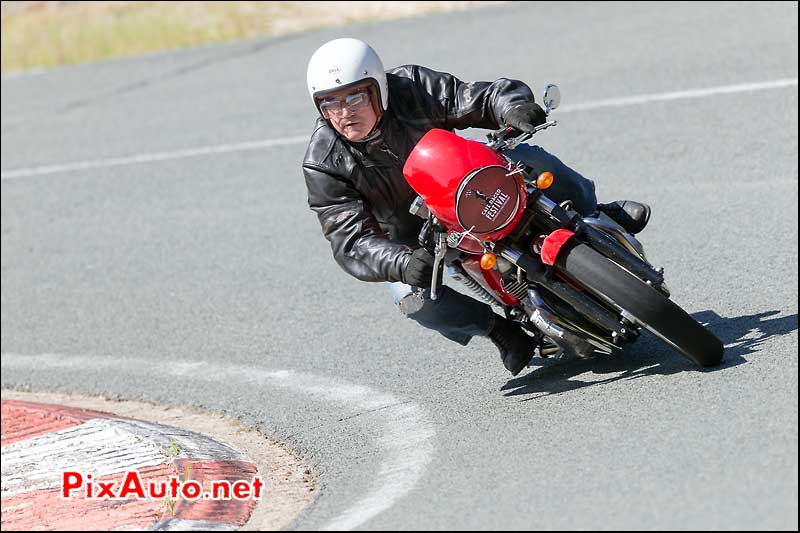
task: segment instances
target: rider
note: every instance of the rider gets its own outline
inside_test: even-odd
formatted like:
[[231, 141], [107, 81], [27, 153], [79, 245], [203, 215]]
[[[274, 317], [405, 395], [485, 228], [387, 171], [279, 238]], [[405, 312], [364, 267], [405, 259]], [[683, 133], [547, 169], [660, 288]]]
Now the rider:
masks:
[[[411, 64], [385, 71], [380, 58], [370, 46], [360, 40], [345, 38], [324, 43], [311, 57], [307, 72], [308, 89], [319, 116], [302, 164], [310, 208], [317, 214], [325, 236], [330, 242], [335, 260], [347, 272], [360, 280], [389, 282], [394, 301], [408, 317], [465, 346], [473, 336], [488, 336], [499, 349], [503, 365], [515, 376], [531, 361], [536, 343], [519, 324], [494, 313], [490, 306], [444, 286], [436, 300], [430, 298], [433, 256], [416, 240], [424, 220], [409, 213], [409, 207], [417, 195], [401, 173], [406, 159], [420, 138], [433, 127], [449, 130], [470, 128], [497, 129], [506, 124], [527, 132], [546, 121], [545, 112], [535, 102], [530, 87], [519, 81], [502, 78], [492, 82], [463, 82], [451, 75]], [[549, 169], [556, 178], [547, 195], [556, 202], [570, 200], [577, 211], [586, 216], [600, 209], [633, 234], [641, 231], [649, 221], [650, 207], [631, 201], [597, 204], [593, 183], [538, 146], [520, 145], [513, 154], [538, 173]], [[423, 288], [421, 305], [414, 288]]]

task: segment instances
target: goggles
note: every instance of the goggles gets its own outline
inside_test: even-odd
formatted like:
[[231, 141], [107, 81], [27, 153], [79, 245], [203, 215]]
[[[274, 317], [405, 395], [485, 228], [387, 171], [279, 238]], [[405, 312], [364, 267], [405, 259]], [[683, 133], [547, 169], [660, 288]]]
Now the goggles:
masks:
[[325, 99], [319, 104], [319, 108], [324, 118], [328, 120], [331, 116], [340, 117], [343, 113], [345, 109], [352, 113], [360, 111], [370, 105], [370, 97], [368, 89], [364, 89], [357, 92], [346, 95], [333, 98]]

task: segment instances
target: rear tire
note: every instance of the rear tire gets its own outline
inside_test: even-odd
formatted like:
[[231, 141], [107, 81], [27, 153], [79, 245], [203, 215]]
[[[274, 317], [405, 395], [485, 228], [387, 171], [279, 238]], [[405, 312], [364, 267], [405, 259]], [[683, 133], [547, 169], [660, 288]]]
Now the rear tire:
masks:
[[627, 312], [646, 329], [688, 358], [704, 368], [719, 364], [722, 359], [724, 348], [722, 342], [681, 308], [661, 293], [587, 245], [582, 243], [566, 245], [559, 254], [555, 265], [559, 271], [601, 298]]

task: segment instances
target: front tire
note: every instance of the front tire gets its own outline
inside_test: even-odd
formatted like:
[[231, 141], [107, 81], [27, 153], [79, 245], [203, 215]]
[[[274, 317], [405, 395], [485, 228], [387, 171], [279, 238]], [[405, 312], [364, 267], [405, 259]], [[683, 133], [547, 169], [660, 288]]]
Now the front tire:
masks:
[[586, 244], [576, 243], [565, 246], [558, 255], [555, 265], [558, 270], [599, 297], [631, 315], [637, 323], [688, 358], [703, 367], [716, 366], [722, 359], [724, 347], [721, 341], [662, 293], [650, 286]]

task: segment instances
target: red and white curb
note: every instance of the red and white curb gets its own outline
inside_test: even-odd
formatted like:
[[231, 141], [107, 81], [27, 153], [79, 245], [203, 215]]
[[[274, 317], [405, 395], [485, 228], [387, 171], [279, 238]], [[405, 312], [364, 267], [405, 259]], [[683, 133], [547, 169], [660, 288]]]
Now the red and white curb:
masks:
[[122, 481], [127, 471], [137, 470], [142, 483], [165, 480], [172, 476], [206, 485], [214, 481], [252, 480], [257, 473], [256, 465], [234, 449], [203, 435], [173, 427], [118, 417], [109, 413], [37, 403], [2, 400], [2, 530], [100, 530], [123, 529], [184, 530], [234, 530], [244, 525], [257, 503], [256, 499], [238, 500], [187, 500], [179, 498], [173, 502], [157, 499], [100, 500], [77, 497], [66, 499], [61, 497], [62, 471], [90, 472], [95, 482]]

